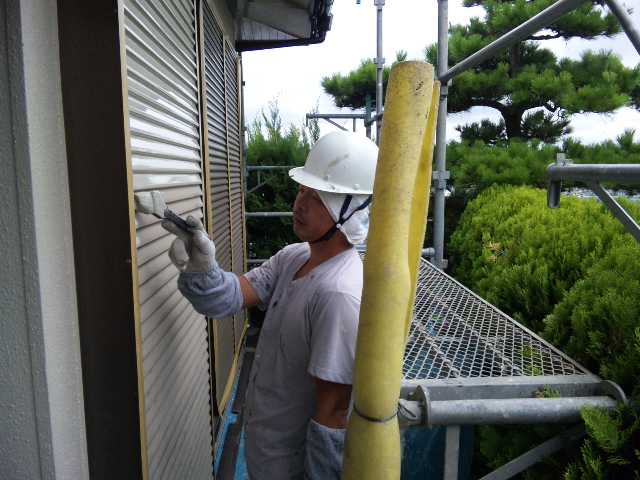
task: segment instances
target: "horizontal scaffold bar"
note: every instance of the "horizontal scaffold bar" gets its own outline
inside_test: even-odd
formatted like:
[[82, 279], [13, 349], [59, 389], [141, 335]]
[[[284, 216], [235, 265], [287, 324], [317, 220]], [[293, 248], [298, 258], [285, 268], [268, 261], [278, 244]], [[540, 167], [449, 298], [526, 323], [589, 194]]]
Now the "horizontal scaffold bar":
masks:
[[290, 212], [246, 212], [245, 215], [248, 218], [254, 218], [259, 217], [257, 218], [278, 217], [292, 217], [294, 213]]
[[531, 376], [458, 378], [421, 380], [403, 380], [401, 392], [401, 399], [413, 399], [418, 388], [428, 391], [429, 398], [434, 401], [451, 400], [466, 400], [516, 398], [530, 398], [548, 391], [553, 391], [562, 396], [592, 396], [609, 395], [621, 401], [626, 401], [626, 397], [620, 387], [609, 381], [603, 380], [592, 374], [583, 374], [579, 375]]
[[264, 165], [262, 166], [246, 166], [246, 170], [250, 172], [251, 171], [266, 171], [271, 170], [286, 169], [290, 169], [296, 167], [293, 165]]
[[[445, 425], [490, 425], [509, 424], [513, 425], [526, 424], [573, 423], [581, 421], [580, 410], [588, 406], [611, 409], [617, 405], [616, 399], [606, 396], [592, 396], [588, 397], [550, 398], [532, 398], [428, 401], [425, 405], [417, 401], [403, 401], [404, 408], [400, 409], [400, 421], [403, 426], [416, 425], [428, 426]], [[412, 414], [409, 419], [402, 412], [410, 409]]]
[[337, 113], [327, 114], [313, 113], [311, 114], [306, 114], [306, 119], [367, 119], [367, 114], [355, 113], [348, 114], [346, 113]]
[[561, 180], [566, 180], [586, 182], [600, 181], [612, 181], [630, 183], [640, 183], [640, 164], [590, 164], [552, 163], [547, 168], [547, 173], [550, 181]]

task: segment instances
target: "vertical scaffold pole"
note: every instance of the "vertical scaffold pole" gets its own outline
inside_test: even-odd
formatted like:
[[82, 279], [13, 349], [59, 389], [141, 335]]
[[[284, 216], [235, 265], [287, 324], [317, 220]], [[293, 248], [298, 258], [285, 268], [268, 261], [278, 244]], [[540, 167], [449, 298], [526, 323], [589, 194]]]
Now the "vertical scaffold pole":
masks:
[[375, 0], [374, 3], [377, 10], [377, 44], [376, 67], [376, 143], [379, 144], [379, 140], [381, 128], [381, 119], [380, 114], [382, 113], [383, 101], [383, 72], [385, 60], [383, 57], [382, 48], [382, 10], [386, 0]]
[[[446, 168], [446, 131], [448, 86], [445, 82], [440, 89], [440, 98], [436, 134], [435, 167], [433, 188], [435, 189], [433, 214], [434, 218], [434, 229], [433, 234], [435, 254], [433, 262], [440, 269], [446, 268], [446, 263], [444, 259], [444, 231], [445, 209], [445, 192], [448, 175]], [[438, 0], [438, 50], [437, 71], [438, 77], [448, 71], [448, 0]]]
[[371, 100], [370, 95], [367, 94], [365, 102], [365, 120], [364, 120], [367, 138], [371, 139], [372, 134], [371, 129], [371, 109]]
[[458, 466], [459, 462], [460, 434], [460, 426], [454, 425], [446, 426], [445, 441], [444, 475], [443, 476], [444, 480], [457, 480], [459, 476]]

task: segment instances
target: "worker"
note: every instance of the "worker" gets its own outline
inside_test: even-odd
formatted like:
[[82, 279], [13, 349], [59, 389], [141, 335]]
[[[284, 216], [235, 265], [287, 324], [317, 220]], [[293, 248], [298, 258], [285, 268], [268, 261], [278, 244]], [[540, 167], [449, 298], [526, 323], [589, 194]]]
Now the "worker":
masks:
[[164, 228], [177, 235], [169, 251], [172, 262], [181, 270], [178, 281], [179, 289], [199, 313], [215, 318], [223, 318], [234, 314], [243, 308], [257, 306], [266, 312], [249, 379], [244, 410], [245, 448], [248, 471], [251, 480], [314, 479], [340, 478], [345, 431], [350, 402], [357, 330], [363, 279], [363, 264], [354, 246], [365, 241], [368, 229], [368, 217], [378, 152], [376, 145], [367, 138], [346, 132], [333, 132], [319, 139], [308, 155], [305, 166], [289, 170], [290, 177], [300, 185], [293, 207], [293, 230], [301, 242], [285, 247], [260, 266], [241, 276], [222, 270], [215, 260], [215, 247], [199, 221], [192, 216], [187, 219], [193, 234], [186, 234], [168, 221], [163, 222]]

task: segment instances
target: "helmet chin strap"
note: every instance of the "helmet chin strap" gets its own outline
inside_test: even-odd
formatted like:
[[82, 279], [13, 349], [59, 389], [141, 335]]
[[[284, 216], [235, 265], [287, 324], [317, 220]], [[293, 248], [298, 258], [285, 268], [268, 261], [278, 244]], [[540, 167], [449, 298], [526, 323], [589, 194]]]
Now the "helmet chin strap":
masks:
[[372, 199], [371, 195], [359, 206], [355, 209], [346, 217], [344, 216], [346, 213], [353, 198], [353, 195], [346, 195], [345, 199], [343, 202], [338, 219], [330, 229], [317, 239], [309, 242], [309, 244], [315, 244], [321, 242], [330, 240], [339, 229], [339, 227], [343, 225], [357, 212], [366, 208], [371, 203]]

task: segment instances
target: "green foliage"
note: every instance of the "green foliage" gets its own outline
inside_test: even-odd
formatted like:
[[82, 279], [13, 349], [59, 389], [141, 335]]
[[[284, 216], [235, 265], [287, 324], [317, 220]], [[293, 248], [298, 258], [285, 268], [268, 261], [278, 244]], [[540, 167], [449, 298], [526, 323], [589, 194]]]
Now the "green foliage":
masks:
[[591, 145], [583, 145], [579, 140], [571, 139], [567, 139], [563, 144], [562, 150], [566, 152], [567, 156], [572, 159], [577, 163], [640, 163], [640, 142], [635, 142], [635, 130], [630, 129], [618, 136], [615, 142], [608, 140], [599, 144]]
[[[640, 245], [626, 234], [591, 268], [544, 320], [546, 337], [556, 345], [562, 345], [564, 351], [596, 373], [619, 384], [628, 392], [638, 387], [640, 380], [640, 352], [632, 334], [640, 328]], [[637, 217], [640, 213], [639, 206], [626, 205]]]
[[[475, 465], [474, 479], [485, 475], [552, 437], [561, 433], [566, 427], [562, 425], [551, 426], [545, 425], [529, 425], [526, 429], [509, 426], [481, 426], [477, 428], [478, 446], [477, 454], [483, 462], [483, 466]], [[521, 478], [525, 480], [554, 480], [558, 478], [557, 472], [565, 468], [566, 462], [561, 458], [547, 457], [543, 463], [524, 472]]]
[[558, 148], [538, 143], [529, 144], [517, 141], [499, 146], [493, 146], [478, 142], [473, 144], [453, 142], [449, 144], [447, 152], [447, 159], [456, 191], [472, 194], [494, 185], [528, 185], [542, 187], [546, 185], [546, 167], [554, 161]]
[[[308, 131], [291, 126], [283, 128], [277, 102], [272, 102], [266, 112], [262, 112], [261, 119], [256, 119], [248, 130], [247, 165], [268, 165], [299, 166], [303, 165], [312, 143], [318, 138], [319, 132], [317, 122], [311, 122]], [[250, 212], [259, 211], [291, 211], [297, 191], [297, 185], [289, 179], [286, 169], [248, 174], [247, 185], [246, 210]], [[291, 218], [250, 218], [247, 223], [249, 258], [268, 258], [285, 245], [297, 241], [292, 229]]]
[[[640, 106], [640, 66], [633, 69], [626, 68], [617, 56], [607, 51], [594, 52], [586, 51], [579, 60], [559, 59], [549, 50], [542, 47], [543, 40], [578, 37], [588, 39], [614, 35], [621, 30], [614, 16], [594, 0], [564, 15], [548, 28], [500, 52], [480, 65], [457, 76], [449, 90], [448, 112], [463, 112], [474, 106], [485, 106], [498, 110], [503, 119], [495, 124], [487, 120], [460, 127], [463, 141], [481, 140], [489, 144], [498, 144], [507, 139], [537, 139], [551, 144], [570, 132], [570, 115], [579, 112], [610, 112], [624, 105]], [[465, 0], [465, 6], [481, 6], [485, 12], [484, 18], [471, 18], [469, 25], [452, 25], [449, 29], [448, 63], [453, 66], [551, 5], [555, 0]], [[337, 73], [323, 79], [322, 84], [326, 93], [332, 96], [338, 107], [365, 108], [367, 98], [375, 100], [376, 66], [372, 60], [366, 59], [355, 69], [345, 75]], [[437, 44], [432, 44], [425, 48], [425, 57], [428, 62], [437, 65]], [[388, 80], [389, 68], [384, 69], [384, 88]], [[404, 60], [407, 52], [400, 52], [396, 61]]]
[[450, 250], [456, 258], [454, 275], [481, 296], [534, 331], [541, 331], [544, 326], [542, 320], [566, 294], [573, 285], [584, 276], [589, 268], [607, 252], [612, 242], [623, 234], [622, 226], [597, 201], [563, 197], [560, 208], [551, 210], [546, 207], [546, 191], [523, 187], [494, 187], [486, 190], [468, 205], [450, 244]]
[[[563, 198], [559, 210], [546, 208], [544, 191], [523, 187], [493, 187], [484, 191], [469, 204], [452, 239], [451, 248], [458, 257], [455, 275], [489, 301], [535, 331], [540, 332], [560, 349], [602, 377], [616, 382], [636, 400], [640, 393], [640, 246], [596, 200]], [[577, 460], [566, 468], [565, 479], [640, 478], [640, 422], [636, 407], [621, 406], [612, 412], [594, 409], [584, 410], [583, 415], [589, 438], [576, 453]], [[538, 427], [528, 430], [487, 426], [479, 429], [479, 454], [485, 465], [496, 468], [558, 432], [560, 427]], [[528, 472], [524, 478], [552, 479], [571, 455], [566, 453]], [[621, 199], [623, 205], [632, 216], [640, 219], [640, 205]], [[618, 139], [617, 148], [636, 149], [628, 133]], [[544, 389], [540, 395], [553, 396], [554, 392]]]
[[[337, 73], [322, 79], [322, 87], [327, 94], [332, 96], [337, 107], [348, 107], [352, 109], [358, 109], [366, 107], [367, 98], [369, 98], [371, 108], [375, 110], [376, 88], [376, 65], [372, 59], [366, 59], [361, 61], [360, 65], [354, 70], [344, 75]], [[383, 68], [383, 99], [390, 72], [390, 67]], [[407, 52], [402, 50], [396, 53], [396, 58], [393, 64], [407, 59]]]
[[585, 407], [581, 412], [589, 438], [583, 443], [578, 460], [568, 466], [564, 476], [564, 480], [573, 480], [628, 479], [640, 479], [640, 453], [638, 449], [640, 442], [640, 419], [638, 415], [637, 406], [620, 405], [616, 410], [609, 411], [592, 407]]
[[[504, 123], [492, 124], [497, 136], [491, 139], [490, 143], [500, 142], [506, 134], [507, 138], [537, 139], [551, 143], [569, 132], [569, 114], [580, 112], [609, 112], [629, 103], [636, 103], [640, 86], [639, 70], [625, 68], [619, 58], [609, 52], [585, 52], [579, 60], [559, 59], [549, 50], [542, 47], [540, 41], [562, 37], [567, 39], [575, 36], [588, 39], [612, 35], [620, 31], [616, 19], [593, 2], [586, 2], [583, 6], [561, 18], [542, 33], [538, 33], [500, 53], [478, 66], [456, 77], [450, 90], [448, 108], [451, 113], [465, 111], [474, 106], [486, 106], [499, 110]], [[553, 0], [466, 0], [465, 6], [481, 6], [485, 9], [486, 19], [472, 18], [468, 26], [454, 25], [449, 28], [449, 65], [455, 64], [484, 47], [504, 33], [519, 25], [552, 4]], [[434, 43], [425, 49], [426, 60], [435, 65], [437, 61], [437, 47]], [[462, 138], [473, 138], [477, 125], [471, 124], [460, 128], [466, 133]], [[487, 140], [483, 135], [476, 139]]]
[[476, 122], [462, 126], [456, 126], [455, 129], [461, 133], [461, 142], [467, 144], [472, 144], [479, 140], [482, 143], [489, 145], [502, 145], [506, 144], [508, 139], [506, 133], [506, 128], [504, 120], [500, 120], [497, 124], [487, 119], [483, 119], [480, 123]]
[[553, 143], [561, 136], [571, 133], [570, 121], [566, 112], [560, 111], [556, 111], [552, 113], [541, 110], [527, 112], [523, 115], [521, 123], [523, 138], [535, 139], [549, 143]]
[[[496, 185], [525, 185], [545, 187], [547, 182], [546, 173], [547, 166], [555, 161], [557, 152], [563, 151], [576, 163], [640, 163], [640, 143], [635, 141], [635, 130], [628, 130], [619, 136], [616, 141], [607, 141], [594, 145], [584, 145], [577, 140], [567, 139], [560, 148], [535, 141], [525, 142], [514, 140], [490, 146], [491, 127], [483, 124], [470, 136], [483, 139], [472, 143], [464, 138], [466, 131], [463, 131], [463, 142], [450, 142], [447, 151], [447, 159], [456, 192], [472, 196], [488, 187]], [[632, 189], [638, 185], [613, 184], [609, 187]], [[484, 128], [490, 130], [485, 135]]]
[[[344, 75], [337, 73], [323, 79], [321, 84], [325, 92], [333, 97], [337, 107], [348, 107], [353, 109], [364, 108], [368, 99], [373, 109], [375, 103], [376, 73], [376, 66], [372, 59], [362, 60], [358, 68]], [[386, 67], [383, 72], [383, 91], [386, 92], [386, 85], [388, 80], [390, 68]]]

